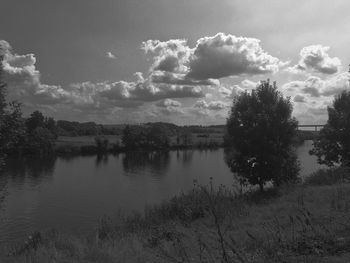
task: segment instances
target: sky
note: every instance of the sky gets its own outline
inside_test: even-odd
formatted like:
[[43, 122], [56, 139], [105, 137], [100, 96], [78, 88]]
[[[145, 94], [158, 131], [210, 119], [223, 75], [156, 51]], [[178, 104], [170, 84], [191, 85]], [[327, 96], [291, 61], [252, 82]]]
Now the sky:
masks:
[[1, 0], [0, 33], [0, 51], [3, 56], [3, 77], [7, 84], [7, 99], [21, 101], [25, 117], [36, 109], [53, 118], [77, 121], [93, 121], [104, 124], [133, 123], [162, 121], [175, 123], [179, 125], [198, 124], [205, 125], [225, 123], [234, 97], [245, 91], [251, 92], [262, 80], [276, 81], [279, 91], [293, 102], [293, 116], [297, 118], [300, 124], [324, 124], [327, 120], [327, 107], [342, 90], [349, 90], [349, 72], [350, 54], [348, 50], [350, 26], [350, 2], [346, 0], [327, 1], [321, 0], [298, 1], [293, 0], [120, 0]]

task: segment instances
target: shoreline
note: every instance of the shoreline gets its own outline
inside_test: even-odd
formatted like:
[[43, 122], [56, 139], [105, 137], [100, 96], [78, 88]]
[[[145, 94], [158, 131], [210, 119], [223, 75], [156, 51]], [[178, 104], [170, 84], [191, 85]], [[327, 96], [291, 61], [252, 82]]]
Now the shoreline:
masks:
[[23, 258], [29, 256], [39, 262], [52, 262], [47, 260], [54, 257], [60, 262], [118, 262], [123, 259], [127, 262], [174, 262], [171, 258], [186, 259], [193, 258], [193, 262], [198, 262], [199, 257], [206, 258], [212, 257], [219, 261], [223, 258], [223, 250], [233, 262], [292, 262], [303, 260], [307, 262], [348, 262], [350, 251], [350, 233], [346, 215], [350, 206], [350, 175], [348, 170], [335, 169], [312, 174], [305, 183], [269, 189], [264, 192], [253, 191], [240, 195], [225, 187], [214, 191], [210, 185], [205, 186], [195, 185], [191, 191], [173, 198], [161, 204], [146, 208], [144, 215], [136, 213], [130, 216], [122, 215], [118, 221], [113, 221], [106, 216], [101, 219], [96, 231], [92, 230], [90, 235], [79, 237], [62, 234], [55, 230], [34, 233], [26, 242], [10, 252], [11, 256], [5, 256], [3, 262], [22, 262]]

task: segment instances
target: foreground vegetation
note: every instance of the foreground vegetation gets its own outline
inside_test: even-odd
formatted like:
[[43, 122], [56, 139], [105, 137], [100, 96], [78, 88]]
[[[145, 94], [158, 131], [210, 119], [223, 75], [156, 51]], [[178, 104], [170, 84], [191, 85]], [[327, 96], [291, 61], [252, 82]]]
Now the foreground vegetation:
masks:
[[144, 215], [136, 214], [121, 217], [117, 222], [113, 222], [107, 217], [102, 218], [95, 232], [85, 238], [68, 236], [53, 230], [43, 233], [34, 233], [25, 243], [6, 250], [7, 255], [0, 258], [1, 262], [350, 262], [350, 225], [349, 220], [350, 198], [350, 172], [343, 167], [326, 171], [320, 171], [310, 176], [304, 183], [268, 189], [264, 192], [249, 191], [244, 194], [237, 194], [237, 191], [223, 187], [214, 188], [212, 184], [206, 187], [195, 185], [192, 191], [174, 198], [158, 206], [146, 208]]

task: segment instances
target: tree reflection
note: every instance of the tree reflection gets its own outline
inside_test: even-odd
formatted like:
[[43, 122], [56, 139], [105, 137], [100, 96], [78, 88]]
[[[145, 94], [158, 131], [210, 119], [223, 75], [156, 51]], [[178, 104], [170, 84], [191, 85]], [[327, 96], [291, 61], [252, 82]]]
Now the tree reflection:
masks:
[[47, 156], [43, 157], [37, 156], [33, 157], [27, 156], [26, 157], [10, 158], [6, 160], [3, 168], [0, 173], [0, 210], [1, 208], [1, 204], [7, 196], [7, 189], [9, 185], [14, 185], [20, 187], [26, 184], [34, 187], [41, 184], [43, 181], [51, 179], [55, 168], [56, 156]]
[[101, 167], [103, 165], [107, 165], [108, 163], [108, 154], [97, 154], [96, 156], [95, 163], [96, 167]]
[[194, 150], [183, 150], [179, 151], [179, 149], [176, 154], [178, 163], [179, 162], [182, 162], [184, 166], [187, 166], [191, 164], [193, 157]]
[[141, 151], [137, 152], [128, 152], [124, 154], [122, 162], [123, 166], [125, 172], [130, 173], [142, 173], [146, 170], [151, 171], [153, 175], [165, 175], [168, 169], [170, 161], [170, 155], [168, 151], [156, 151], [146, 152]]
[[55, 166], [56, 158], [54, 155], [50, 155], [46, 156], [37, 156], [33, 157], [29, 156], [17, 158], [11, 158], [7, 160], [3, 170], [3, 175], [0, 180], [6, 177], [19, 183], [28, 179], [32, 185], [37, 185], [41, 183], [45, 179], [51, 178], [53, 174]]

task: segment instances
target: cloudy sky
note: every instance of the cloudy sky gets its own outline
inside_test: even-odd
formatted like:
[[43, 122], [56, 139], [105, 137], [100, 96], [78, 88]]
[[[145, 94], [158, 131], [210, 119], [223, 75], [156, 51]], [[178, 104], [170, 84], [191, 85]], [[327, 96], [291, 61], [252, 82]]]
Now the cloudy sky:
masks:
[[327, 1], [323, 0], [296, 1], [292, 0], [223, 0], [217, 1], [205, 0], [40, 0], [1, 0], [0, 43], [4, 57], [3, 66], [4, 72], [3, 76], [8, 84], [8, 97], [22, 102], [25, 116], [37, 109], [57, 119], [92, 121], [100, 123], [130, 123], [154, 121], [165, 121], [180, 124], [224, 124], [234, 96], [245, 90], [251, 90], [262, 80], [269, 78], [276, 81], [280, 91], [286, 96], [290, 96], [294, 106], [294, 116], [303, 124], [325, 123], [327, 116], [327, 109], [336, 94], [349, 87], [348, 65], [350, 61], [349, 43], [350, 21], [349, 14], [350, 4], [348, 0]]

